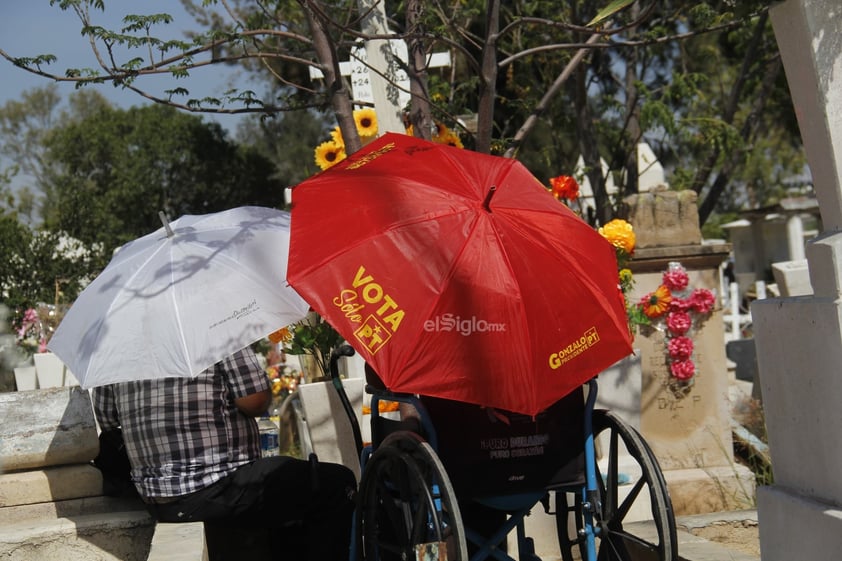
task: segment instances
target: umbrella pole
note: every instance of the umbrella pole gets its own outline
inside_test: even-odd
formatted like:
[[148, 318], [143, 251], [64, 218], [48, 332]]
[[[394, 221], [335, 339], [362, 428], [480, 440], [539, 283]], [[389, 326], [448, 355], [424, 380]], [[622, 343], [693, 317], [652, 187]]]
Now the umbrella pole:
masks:
[[164, 211], [159, 211], [158, 214], [161, 221], [165, 229], [168, 238], [171, 238], [175, 235], [169, 224], [169, 220]]

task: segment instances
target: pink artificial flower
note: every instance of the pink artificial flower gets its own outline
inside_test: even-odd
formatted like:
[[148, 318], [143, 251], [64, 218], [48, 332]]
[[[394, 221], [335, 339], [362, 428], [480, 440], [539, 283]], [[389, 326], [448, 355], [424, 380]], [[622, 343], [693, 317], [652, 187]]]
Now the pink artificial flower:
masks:
[[45, 338], [41, 338], [39, 343], [38, 352], [41, 353], [46, 353], [47, 351], [47, 341]]
[[695, 372], [695, 366], [692, 360], [686, 360], [684, 361], [675, 361], [670, 365], [670, 369], [672, 376], [680, 380], [688, 380], [694, 376]]
[[712, 291], [705, 289], [695, 289], [689, 298], [691, 306], [695, 311], [701, 314], [706, 314], [711, 312], [715, 303], [715, 297]]
[[682, 336], [690, 329], [692, 322], [690, 315], [685, 311], [671, 311], [668, 316], [666, 322], [667, 327], [673, 336]]
[[667, 271], [663, 273], [663, 284], [669, 288], [671, 292], [679, 292], [685, 289], [689, 283], [689, 278], [686, 272], [683, 268], [679, 267]]
[[689, 299], [673, 298], [670, 303], [670, 312], [687, 312], [691, 310], [691, 303]]
[[689, 359], [692, 354], [694, 346], [691, 338], [684, 336], [669, 338], [668, 347], [669, 357], [674, 361], [685, 361]]

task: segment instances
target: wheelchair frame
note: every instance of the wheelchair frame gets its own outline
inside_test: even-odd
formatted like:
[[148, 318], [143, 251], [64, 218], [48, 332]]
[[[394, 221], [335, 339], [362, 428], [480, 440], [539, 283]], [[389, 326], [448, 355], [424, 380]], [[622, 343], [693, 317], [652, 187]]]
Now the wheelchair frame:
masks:
[[[596, 379], [589, 380], [584, 408], [584, 481], [545, 487], [533, 492], [501, 495], [485, 499], [482, 503], [507, 513], [509, 518], [492, 536], [484, 536], [464, 526], [457, 496], [445, 468], [437, 454], [438, 442], [435, 427], [424, 405], [416, 396], [389, 392], [366, 386], [366, 391], [371, 394], [372, 440], [383, 437], [376, 445], [364, 446], [359, 425], [338, 375], [337, 361], [342, 356], [353, 356], [354, 350], [344, 345], [330, 360], [330, 375], [351, 423], [361, 463], [361, 476], [351, 555], [351, 561], [442, 558], [422, 556], [426, 551], [439, 552], [445, 547], [450, 561], [476, 561], [491, 558], [501, 561], [515, 561], [499, 545], [516, 529], [518, 561], [541, 561], [535, 553], [533, 540], [525, 534], [525, 518], [538, 505], [554, 516], [562, 561], [678, 561], [675, 520], [665, 480], [653, 452], [638, 432], [611, 412], [594, 409], [598, 389]], [[409, 403], [419, 411], [421, 427], [426, 439], [414, 431], [400, 430], [384, 436], [377, 434], [380, 400]], [[637, 465], [641, 475], [628, 487], [625, 498], [621, 497], [622, 475], [619, 464], [622, 448]], [[626, 521], [638, 500], [648, 505], [651, 522]], [[600, 474], [597, 456], [597, 436], [605, 433], [608, 451], [604, 451], [605, 474]], [[468, 540], [477, 545], [477, 550], [468, 557]], [[555, 512], [550, 512], [549, 499], [555, 497]]]

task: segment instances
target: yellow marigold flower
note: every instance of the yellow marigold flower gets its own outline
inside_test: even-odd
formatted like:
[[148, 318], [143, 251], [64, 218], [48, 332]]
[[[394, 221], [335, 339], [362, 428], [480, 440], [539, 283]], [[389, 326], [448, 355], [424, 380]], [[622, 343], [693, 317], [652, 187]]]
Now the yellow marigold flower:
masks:
[[609, 222], [599, 229], [599, 233], [611, 243], [615, 247], [624, 251], [629, 254], [633, 253], [635, 247], [636, 239], [632, 225], [623, 219], [614, 219]]
[[327, 141], [320, 144], [315, 150], [315, 162], [319, 167], [320, 169], [325, 170], [346, 158], [346, 154], [343, 146], [339, 145], [332, 141]]
[[283, 389], [283, 384], [282, 380], [278, 379], [273, 379], [271, 385], [271, 391], [273, 396], [278, 396]]
[[446, 135], [438, 137], [434, 140], [439, 143], [445, 144], [459, 148], [464, 148], [463, 144], [459, 136], [454, 131], [449, 131]]
[[353, 114], [358, 132], [361, 137], [373, 137], [377, 135], [378, 129], [378, 123], [375, 111], [370, 108], [365, 108], [354, 111]]
[[407, 136], [414, 136], [414, 128], [412, 124], [411, 124], [406, 127], [405, 132]]
[[656, 318], [662, 316], [669, 308], [672, 296], [668, 288], [661, 284], [655, 291], [650, 293], [643, 297], [640, 304], [645, 315], [650, 318]]
[[619, 270], [619, 278], [621, 283], [627, 283], [632, 281], [633, 277], [632, 271], [628, 268], [624, 268]]
[[336, 145], [344, 146], [344, 140], [342, 136], [341, 130], [339, 126], [337, 126], [330, 132], [331, 139]]

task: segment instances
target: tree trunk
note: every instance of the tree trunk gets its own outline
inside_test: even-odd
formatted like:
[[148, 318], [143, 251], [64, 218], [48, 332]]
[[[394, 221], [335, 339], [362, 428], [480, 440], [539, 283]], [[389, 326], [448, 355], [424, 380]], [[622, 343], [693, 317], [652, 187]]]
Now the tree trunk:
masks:
[[[747, 81], [749, 66], [757, 60], [765, 27], [768, 19], [768, 12], [764, 11], [758, 18], [752, 39], [745, 53], [741, 69], [737, 79], [732, 87], [727, 104], [723, 110], [722, 120], [729, 125], [733, 123], [742, 93]], [[699, 168], [693, 181], [692, 188], [699, 195], [707, 183], [720, 155], [720, 149], [714, 148], [712, 152]], [[702, 206], [708, 206], [712, 209], [716, 201], [708, 202], [710, 192]], [[702, 217], [702, 210], [700, 206], [700, 224], [704, 224], [708, 214]], [[724, 184], [719, 189], [720, 194], [724, 188]]]
[[[625, 184], [623, 188], [623, 195], [639, 193], [639, 173], [637, 153], [637, 145], [640, 141], [642, 134], [640, 124], [640, 111], [637, 86], [638, 76], [638, 51], [637, 46], [629, 49], [626, 61], [625, 76], [626, 101], [625, 103], [627, 127], [625, 136], [628, 141], [628, 148], [626, 152], [625, 171]], [[640, 15], [640, 7], [639, 2], [635, 2], [631, 7], [631, 18], [636, 21]], [[636, 28], [630, 28], [629, 33], [634, 35]]]
[[414, 136], [428, 140], [432, 139], [432, 128], [433, 124], [429, 98], [426, 63], [426, 53], [423, 42], [420, 38], [424, 34], [421, 25], [424, 4], [422, 0], [409, 0], [407, 6], [407, 20], [410, 39], [408, 46], [409, 59], [408, 64], [409, 72], [411, 100], [410, 111], [410, 121], [413, 127]]
[[[751, 111], [745, 121], [741, 130], [741, 136], [746, 144], [750, 144], [752, 139], [758, 137], [758, 125], [761, 121], [760, 116], [765, 109], [766, 103], [782, 68], [782, 62], [779, 55], [768, 63], [760, 91], [755, 100]], [[699, 207], [699, 214], [700, 224], [704, 224], [714, 210], [717, 202], [727, 186], [730, 176], [742, 160], [742, 151], [731, 154], [722, 167], [713, 184]]]
[[593, 192], [595, 208], [595, 216], [588, 216], [588, 220], [592, 225], [603, 224], [610, 220], [611, 208], [608, 200], [597, 141], [593, 129], [593, 117], [591, 113], [586, 89], [587, 69], [583, 67], [578, 67], [573, 85], [574, 102], [576, 114], [576, 123], [578, 134], [580, 151], [586, 168], [586, 174]]
[[494, 121], [494, 110], [496, 94], [497, 66], [497, 43], [499, 28], [499, 15], [500, 7], [499, 0], [488, 0], [486, 12], [486, 36], [483, 48], [479, 92], [479, 99], [477, 117], [476, 151], [486, 154], [490, 153]]
[[330, 94], [331, 105], [342, 133], [346, 153], [350, 155], [360, 149], [362, 145], [353, 116], [353, 109], [349, 89], [342, 77], [335, 48], [335, 43], [329, 36], [320, 16], [323, 6], [316, 0], [299, 0], [300, 5], [304, 8], [312, 34], [314, 48]]

